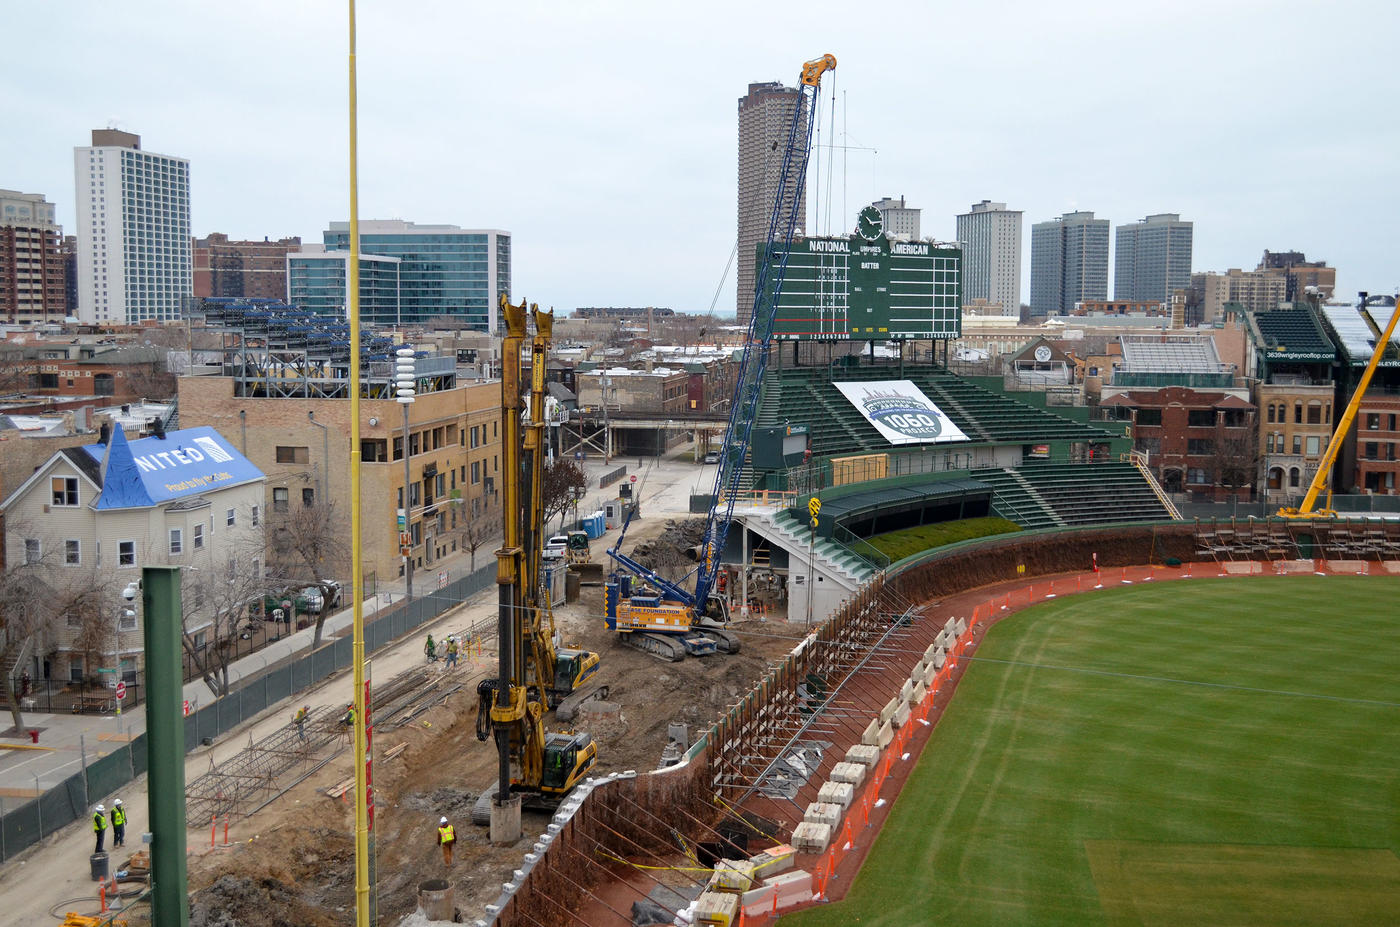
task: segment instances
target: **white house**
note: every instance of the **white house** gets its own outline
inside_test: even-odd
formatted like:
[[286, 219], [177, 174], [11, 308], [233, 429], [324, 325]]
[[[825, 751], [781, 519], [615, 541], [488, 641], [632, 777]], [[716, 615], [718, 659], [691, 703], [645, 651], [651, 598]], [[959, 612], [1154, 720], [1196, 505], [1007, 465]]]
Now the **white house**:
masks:
[[37, 680], [78, 681], [104, 668], [108, 684], [116, 684], [112, 671], [119, 664], [123, 679], [134, 680], [142, 662], [143, 632], [137, 613], [121, 595], [127, 585], [140, 579], [142, 566], [183, 565], [182, 582], [186, 592], [186, 627], [200, 646], [221, 599], [261, 582], [265, 545], [262, 517], [265, 475], [211, 427], [200, 427], [129, 440], [119, 427], [103, 443], [64, 449], [54, 454], [0, 505], [5, 525], [7, 558], [13, 569], [32, 565], [58, 597], [86, 591], [82, 614], [67, 613], [28, 648], [33, 663], [25, 665]]

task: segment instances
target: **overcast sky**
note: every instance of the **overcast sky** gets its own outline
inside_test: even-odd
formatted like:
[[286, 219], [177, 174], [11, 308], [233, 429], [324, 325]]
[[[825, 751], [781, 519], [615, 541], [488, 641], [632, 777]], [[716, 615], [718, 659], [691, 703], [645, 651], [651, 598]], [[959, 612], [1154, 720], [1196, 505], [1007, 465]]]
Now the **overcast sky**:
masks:
[[[860, 149], [821, 158], [821, 178], [812, 177], [809, 223], [819, 233], [849, 230], [860, 206], [886, 194], [922, 208], [924, 235], [952, 239], [955, 215], [985, 197], [1024, 211], [1023, 300], [1029, 300], [1029, 226], [1078, 207], [1121, 224], [1164, 211], [1195, 221], [1194, 269], [1254, 268], [1263, 250], [1298, 249], [1338, 267], [1339, 294], [1400, 288], [1395, 229], [1400, 202], [1395, 56], [1400, 6], [1392, 2], [1270, 0], [920, 3], [487, 3], [361, 0], [358, 9], [360, 216], [510, 230], [514, 244], [513, 293], [565, 311], [581, 305], [655, 305], [695, 312], [710, 308], [736, 239], [736, 101], [755, 80], [794, 83], [802, 61], [830, 51], [840, 66], [824, 83], [821, 142]], [[328, 222], [347, 218], [346, 4], [297, 0], [69, 2], [6, 4], [6, 54], [0, 61], [0, 187], [47, 195], [67, 231], [74, 232], [72, 149], [106, 124], [141, 134], [143, 148], [191, 160], [194, 234], [318, 241]], [[719, 312], [735, 309], [732, 269], [717, 297]]]

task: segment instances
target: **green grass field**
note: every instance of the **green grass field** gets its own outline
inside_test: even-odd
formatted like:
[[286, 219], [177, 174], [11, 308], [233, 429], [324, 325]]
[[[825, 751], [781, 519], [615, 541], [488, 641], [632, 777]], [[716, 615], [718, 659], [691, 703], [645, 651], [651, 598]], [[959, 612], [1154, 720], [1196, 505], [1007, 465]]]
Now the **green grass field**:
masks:
[[1067, 597], [1009, 617], [990, 631], [845, 901], [781, 918], [782, 927], [859, 924], [1056, 925], [1400, 925], [1400, 578], [1298, 576], [1160, 582]]

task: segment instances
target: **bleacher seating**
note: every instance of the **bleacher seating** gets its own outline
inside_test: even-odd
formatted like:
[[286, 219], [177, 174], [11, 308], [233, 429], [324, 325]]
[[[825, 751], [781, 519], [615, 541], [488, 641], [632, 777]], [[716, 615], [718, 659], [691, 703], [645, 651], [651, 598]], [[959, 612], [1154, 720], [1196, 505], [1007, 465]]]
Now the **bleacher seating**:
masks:
[[983, 388], [941, 368], [908, 366], [901, 373], [896, 366], [838, 367], [829, 374], [826, 367], [768, 368], [757, 424], [806, 423], [811, 428], [813, 456], [824, 456], [890, 450], [889, 444], [832, 383], [832, 379], [845, 382], [896, 379], [911, 379], [974, 443], [1043, 443], [1056, 440], [1103, 441], [1117, 436], [1098, 427], [1074, 421]]
[[1302, 307], [1287, 309], [1277, 309], [1255, 313], [1253, 318], [1270, 351], [1285, 351], [1289, 353], [1316, 354], [1325, 357], [1335, 357], [1335, 347], [1322, 330], [1312, 312]]
[[1123, 355], [1123, 370], [1130, 373], [1149, 372], [1200, 373], [1212, 374], [1222, 372], [1225, 368], [1219, 358], [1213, 339], [1206, 337], [1124, 336], [1120, 339]]

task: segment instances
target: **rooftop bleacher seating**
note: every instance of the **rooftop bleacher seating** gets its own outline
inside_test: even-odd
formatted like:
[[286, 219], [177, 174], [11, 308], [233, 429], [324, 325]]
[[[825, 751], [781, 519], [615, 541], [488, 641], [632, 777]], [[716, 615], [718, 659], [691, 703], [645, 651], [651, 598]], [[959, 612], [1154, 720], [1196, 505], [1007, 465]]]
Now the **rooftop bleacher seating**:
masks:
[[1316, 354], [1326, 358], [1335, 357], [1335, 347], [1322, 330], [1312, 312], [1303, 306], [1287, 309], [1276, 309], [1254, 313], [1254, 319], [1269, 351], [1296, 354]]
[[1128, 372], [1217, 373], [1226, 371], [1217, 353], [1214, 341], [1208, 337], [1169, 337], [1125, 336], [1120, 339], [1124, 360], [1123, 369]]

